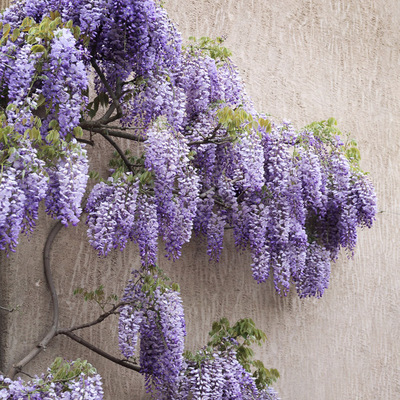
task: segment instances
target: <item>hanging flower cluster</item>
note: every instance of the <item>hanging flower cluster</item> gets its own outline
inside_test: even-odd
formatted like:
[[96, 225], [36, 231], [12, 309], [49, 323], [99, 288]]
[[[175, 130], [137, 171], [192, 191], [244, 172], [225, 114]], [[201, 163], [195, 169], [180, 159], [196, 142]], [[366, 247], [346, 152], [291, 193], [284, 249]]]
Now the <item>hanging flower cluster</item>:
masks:
[[186, 367], [181, 374], [181, 381], [180, 392], [176, 399], [211, 400], [228, 400], [239, 399], [248, 400], [252, 399], [267, 400], [279, 400], [279, 397], [272, 387], [268, 386], [261, 390], [257, 389], [254, 379], [251, 375], [238, 361], [236, 351], [232, 348], [228, 347], [226, 350], [209, 353], [205, 351], [198, 353], [203, 356], [203, 361], [188, 361]]
[[227, 318], [223, 318], [213, 323], [211, 332], [209, 334], [211, 338], [207, 346], [194, 354], [185, 352], [185, 365], [181, 372], [178, 393], [175, 399], [265, 399], [278, 400], [278, 396], [271, 386], [279, 377], [279, 373], [275, 369], [267, 370], [261, 361], [252, 359], [254, 354], [250, 346], [251, 344], [260, 343], [266, 339], [265, 334], [257, 328], [251, 319], [243, 319], [238, 321], [231, 327]]
[[18, 237], [21, 232], [31, 233], [38, 217], [38, 212], [40, 201], [45, 200], [46, 212], [66, 225], [71, 224], [76, 225], [79, 221], [79, 217], [82, 211], [81, 204], [88, 180], [88, 162], [85, 149], [77, 142], [61, 143], [57, 151], [59, 157], [46, 165], [45, 161], [39, 158], [37, 149], [33, 147], [29, 140], [19, 140], [18, 144], [14, 143], [15, 135], [9, 135], [8, 145], [0, 147], [0, 156], [5, 158], [0, 175], [0, 197], [1, 211], [0, 224], [0, 249], [7, 252], [14, 251], [18, 243]]
[[83, 51], [77, 44], [75, 38], [69, 29], [64, 28], [60, 28], [54, 31], [54, 38], [52, 43], [48, 61], [44, 63], [42, 70], [45, 77], [41, 92], [46, 99], [51, 99], [51, 106], [47, 111], [48, 117], [43, 120], [42, 133], [45, 138], [51, 122], [54, 119], [58, 124], [58, 133], [61, 138], [65, 138], [67, 134], [72, 132], [74, 128], [78, 126], [80, 121], [82, 107], [87, 103], [87, 98], [83, 93], [87, 89], [88, 81], [87, 72], [82, 60], [83, 56]]
[[[14, 251], [18, 242], [18, 237], [21, 231], [31, 232], [35, 225], [35, 221], [38, 216], [39, 203], [45, 198], [48, 187], [48, 180], [44, 165], [45, 163], [37, 157], [37, 153], [29, 141], [19, 142], [19, 148], [10, 147], [14, 150], [9, 156], [5, 165], [0, 173], [0, 207], [1, 211], [0, 220], [0, 249], [7, 252]], [[10, 153], [10, 148], [3, 148], [0, 152], [0, 154]]]
[[177, 384], [183, 361], [184, 339], [186, 332], [182, 303], [179, 292], [170, 288], [159, 276], [148, 273], [142, 276], [138, 271], [133, 271], [133, 276], [125, 290], [122, 301], [128, 303], [120, 309], [119, 332], [119, 343], [122, 354], [128, 358], [135, 357], [138, 339], [140, 334], [140, 360], [141, 372], [145, 377], [147, 391], [152, 392], [157, 399], [172, 399], [177, 390]]
[[134, 184], [127, 184], [128, 175], [122, 177], [114, 183], [111, 178], [107, 183], [102, 182], [96, 185], [92, 191], [87, 201], [86, 210], [89, 214], [87, 219], [89, 240], [93, 247], [98, 251], [100, 255], [107, 255], [111, 249], [120, 247], [122, 250], [125, 246], [128, 238], [133, 238], [133, 233], [136, 223], [140, 224], [142, 222], [135, 219], [135, 214], [137, 207], [138, 194], [139, 190], [138, 183]]
[[70, 400], [74, 399], [97, 400], [103, 400], [103, 391], [101, 377], [91, 365], [85, 361], [77, 360], [73, 362], [64, 362], [61, 358], [57, 358], [45, 374], [39, 377], [37, 376], [30, 381], [25, 381], [20, 378], [13, 380], [0, 375], [0, 399], [17, 400], [25, 399], [40, 400]]
[[[252, 352], [248, 346], [252, 343], [261, 343], [265, 338], [265, 334], [256, 328], [253, 321], [249, 319], [240, 320], [231, 328], [226, 318], [214, 323], [210, 334], [212, 338], [207, 347], [194, 354], [188, 353], [183, 356], [185, 329], [185, 322], [181, 299], [176, 287], [167, 283], [160, 270], [151, 268], [148, 272], [132, 271], [132, 278], [126, 287], [119, 312], [119, 345], [121, 352], [126, 358], [135, 360], [139, 353], [141, 371], [145, 376], [146, 388], [156, 400], [183, 399], [260, 399], [279, 400], [277, 394], [269, 384], [279, 377], [277, 370], [266, 370], [261, 361], [252, 359]], [[249, 366], [256, 366], [256, 372], [252, 373]]]
[[56, 163], [47, 167], [47, 171], [49, 178], [49, 185], [45, 200], [46, 212], [55, 218], [60, 220], [67, 227], [69, 223], [76, 225], [82, 212], [81, 203], [86, 189], [88, 177], [88, 162], [86, 152], [83, 146], [74, 140], [67, 144], [62, 144], [58, 159]]
[[157, 210], [159, 233], [166, 243], [166, 250], [168, 255], [176, 260], [181, 254], [181, 246], [190, 240], [193, 226], [193, 220], [196, 214], [199, 191], [198, 178], [189, 160], [189, 150], [186, 137], [172, 129], [153, 128], [148, 133], [146, 143], [146, 154], [145, 165], [148, 171], [154, 172], [154, 196]]

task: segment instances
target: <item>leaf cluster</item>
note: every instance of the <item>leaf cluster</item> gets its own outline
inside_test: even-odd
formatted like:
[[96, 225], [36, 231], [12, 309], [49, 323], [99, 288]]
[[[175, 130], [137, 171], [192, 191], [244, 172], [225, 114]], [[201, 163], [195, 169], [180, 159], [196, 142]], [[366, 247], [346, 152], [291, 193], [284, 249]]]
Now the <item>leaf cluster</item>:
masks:
[[250, 346], [254, 344], [261, 346], [267, 339], [265, 333], [256, 327], [254, 321], [249, 318], [239, 319], [232, 327], [226, 318], [221, 318], [219, 321], [215, 321], [212, 325], [212, 330], [209, 332], [210, 340], [205, 348], [193, 355], [190, 351], [185, 352], [185, 358], [195, 362], [199, 365], [206, 359], [213, 358], [213, 354], [215, 350], [223, 351], [234, 348], [238, 362], [243, 366], [246, 371], [253, 374], [257, 388], [261, 390], [275, 382], [280, 376], [278, 371], [273, 368], [267, 370], [262, 361], [254, 359], [254, 352]]
[[92, 375], [97, 373], [96, 369], [86, 360], [78, 359], [72, 362], [66, 362], [62, 357], [57, 357], [52, 364], [49, 369], [49, 373], [52, 377], [52, 382], [67, 382], [74, 379], [82, 374], [86, 376]]
[[[11, 33], [11, 24], [4, 24], [0, 22], [0, 30], [2, 30], [2, 36], [0, 40], [0, 45], [5, 46], [10, 39], [13, 43], [19, 40], [31, 46], [31, 53], [35, 54], [41, 53], [35, 64], [35, 75], [33, 76], [27, 98], [29, 94], [39, 81], [49, 79], [43, 74], [45, 62], [48, 60], [51, 49], [51, 42], [54, 38], [58, 29], [65, 28], [70, 30], [76, 40], [83, 39], [79, 26], [74, 26], [72, 20], [65, 22], [62, 21], [60, 12], [50, 12], [50, 16], [45, 16], [39, 24], [32, 17], [26, 17], [22, 22], [19, 28], [15, 28]], [[24, 137], [36, 142], [41, 142], [42, 138], [40, 133], [41, 121], [39, 117], [35, 116], [34, 126], [25, 130]], [[59, 130], [60, 128], [57, 120], [52, 120], [49, 126], [50, 130], [45, 138], [47, 143], [57, 145], [60, 139]], [[11, 110], [18, 114], [20, 110], [15, 104], [8, 104], [8, 89], [4, 88], [1, 98], [1, 104], [4, 114]], [[41, 108], [47, 115], [52, 110], [52, 102], [47, 100], [40, 92], [35, 100], [37, 110]], [[72, 133], [68, 135], [66, 139], [69, 142], [74, 137], [82, 137], [84, 131], [79, 127], [75, 127]], [[12, 52], [7, 56], [10, 58], [15, 58]], [[21, 124], [25, 125], [28, 121], [24, 120]], [[3, 138], [0, 132], [0, 140]], [[31, 126], [34, 121], [30, 121]], [[12, 68], [7, 65], [6, 67]]]
[[[23, 135], [19, 133], [15, 130], [13, 125], [8, 124], [5, 113], [0, 112], [0, 144], [3, 146], [0, 146], [0, 181], [1, 179], [1, 172], [4, 166], [10, 165], [17, 156], [12, 156], [21, 146], [21, 141], [30, 140], [33, 146], [37, 151], [37, 157], [44, 161], [47, 166], [51, 166], [59, 159], [65, 156], [67, 151], [81, 151], [80, 146], [76, 143], [71, 141], [59, 140], [51, 142], [43, 141], [40, 133], [41, 119], [37, 116], [31, 116], [29, 122], [34, 126], [26, 130]], [[45, 175], [47, 175], [46, 170], [40, 171]], [[33, 166], [33, 171], [37, 172], [35, 166]], [[25, 174], [25, 170], [23, 170], [21, 174]], [[11, 105], [7, 108], [16, 107]]]
[[[336, 119], [331, 117], [327, 120], [315, 121], [304, 128], [310, 131], [326, 145], [332, 148], [337, 148], [339, 143], [341, 150], [350, 163], [351, 167], [357, 171], [362, 172], [359, 166], [359, 163], [361, 159], [361, 154], [356, 141], [351, 136], [348, 132], [345, 136], [338, 127]], [[344, 143], [341, 139], [345, 139]]]
[[194, 36], [190, 36], [189, 39], [191, 43], [185, 47], [190, 53], [194, 55], [198, 53], [199, 51], [217, 61], [217, 66], [225, 62], [229, 61], [229, 57], [233, 54], [229, 49], [222, 45], [226, 39], [223, 37], [218, 37], [215, 39], [205, 36], [198, 39]]
[[96, 303], [104, 310], [105, 306], [106, 306], [114, 302], [118, 301], [118, 297], [114, 294], [106, 296], [105, 294], [104, 287], [105, 286], [101, 285], [93, 291], [89, 291], [84, 288], [76, 288], [73, 293], [75, 295], [82, 295], [85, 301], [93, 301]]
[[[117, 182], [120, 178], [125, 177], [128, 183], [139, 181], [140, 189], [151, 189], [154, 185], [154, 173], [145, 168], [145, 157], [144, 153], [139, 156], [134, 156], [128, 148], [124, 153], [125, 159], [124, 161], [116, 150], [108, 164], [112, 172], [112, 177], [114, 182]], [[101, 180], [97, 172], [91, 172], [89, 176], [93, 179]], [[109, 182], [108, 180], [103, 182]]]
[[141, 290], [149, 297], [153, 297], [156, 290], [160, 290], [162, 294], [169, 290], [180, 292], [180, 287], [178, 283], [172, 282], [168, 276], [163, 272], [163, 270], [156, 265], [148, 267], [147, 272], [141, 273], [142, 282], [142, 286]]
[[271, 124], [268, 119], [260, 118], [256, 119], [249, 113], [244, 110], [241, 106], [233, 108], [226, 106], [217, 110], [216, 116], [222, 127], [226, 129], [227, 133], [234, 143], [238, 141], [241, 132], [249, 135], [256, 131], [258, 135], [261, 139], [261, 131], [270, 132], [271, 130]]

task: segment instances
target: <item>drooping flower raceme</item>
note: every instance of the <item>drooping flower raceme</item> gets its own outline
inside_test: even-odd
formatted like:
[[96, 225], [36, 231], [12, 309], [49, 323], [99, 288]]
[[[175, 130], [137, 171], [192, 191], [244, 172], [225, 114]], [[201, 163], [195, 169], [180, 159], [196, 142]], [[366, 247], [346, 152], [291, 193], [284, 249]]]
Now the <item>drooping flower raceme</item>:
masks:
[[135, 213], [137, 208], [138, 186], [138, 181], [134, 184], [127, 184], [128, 175], [120, 178], [117, 182], [110, 181], [106, 183], [102, 182], [96, 185], [92, 191], [87, 201], [86, 210], [88, 213], [87, 223], [89, 240], [93, 247], [98, 251], [100, 255], [107, 255], [110, 250], [120, 247], [122, 250], [125, 246], [127, 241], [132, 238], [132, 231], [135, 224]]
[[3, 171], [0, 184], [0, 204], [1, 208], [0, 227], [0, 249], [7, 251], [14, 251], [18, 241], [18, 237], [23, 227], [24, 209], [24, 205], [26, 198], [22, 190], [19, 186], [16, 176], [17, 172], [14, 168], [10, 167], [5, 171]]
[[159, 232], [165, 241], [167, 254], [174, 258], [179, 258], [182, 245], [190, 240], [193, 226], [193, 220], [196, 214], [199, 190], [198, 179], [196, 172], [189, 162], [189, 149], [184, 138], [173, 129], [165, 127], [164, 129], [153, 128], [148, 133], [148, 137], [146, 141], [146, 156], [145, 165], [148, 170], [154, 173], [154, 187], [159, 227]]
[[200, 351], [198, 355], [203, 357], [198, 361], [187, 360], [185, 368], [181, 371], [179, 391], [175, 399], [184, 400], [190, 398], [194, 400], [200, 399], [209, 400], [225, 400], [241, 399], [246, 400], [255, 399], [262, 400], [266, 399], [279, 400], [275, 391], [268, 386], [261, 391], [257, 388], [253, 377], [238, 361], [236, 352], [234, 348], [228, 346], [225, 350], [215, 350], [210, 353], [207, 349]]
[[35, 225], [35, 221], [38, 217], [38, 212], [39, 204], [45, 197], [48, 186], [48, 178], [44, 166], [44, 162], [38, 158], [36, 150], [31, 146], [30, 142], [25, 140], [20, 142], [20, 147], [15, 150], [8, 158], [6, 162], [2, 167], [2, 171], [0, 175], [0, 249], [7, 251], [14, 251], [18, 242], [19, 234], [23, 231], [30, 232]]
[[79, 143], [72, 141], [73, 142], [61, 144], [64, 148], [60, 159], [53, 165], [47, 167], [47, 172], [49, 176], [49, 186], [45, 200], [46, 212], [53, 217], [60, 220], [66, 227], [70, 222], [73, 226], [77, 224], [82, 211], [81, 204], [86, 188], [88, 177], [88, 160], [86, 154], [86, 150]]
[[[121, 307], [119, 325], [119, 343], [121, 352], [127, 357], [134, 357], [137, 350], [136, 347], [140, 336], [140, 361], [141, 371], [145, 376], [147, 390], [153, 393], [156, 399], [173, 399], [177, 389], [178, 378], [182, 368], [183, 359], [184, 339], [186, 332], [182, 303], [179, 293], [169, 288], [157, 286], [157, 277], [149, 274], [141, 275], [134, 270], [133, 277], [126, 288], [122, 301], [128, 303]], [[150, 287], [154, 288], [151, 292]]]
[[83, 49], [80, 48], [70, 30], [65, 28], [55, 30], [48, 62], [42, 67], [47, 78], [43, 84], [42, 93], [44, 97], [51, 100], [51, 108], [48, 112], [47, 118], [43, 122], [42, 128], [42, 133], [45, 138], [50, 123], [53, 119], [58, 121], [59, 131], [60, 138], [65, 138], [68, 133], [72, 133], [73, 129], [78, 126], [80, 121], [82, 108], [87, 102], [87, 97], [83, 94], [88, 85], [88, 80], [86, 68], [83, 62]]

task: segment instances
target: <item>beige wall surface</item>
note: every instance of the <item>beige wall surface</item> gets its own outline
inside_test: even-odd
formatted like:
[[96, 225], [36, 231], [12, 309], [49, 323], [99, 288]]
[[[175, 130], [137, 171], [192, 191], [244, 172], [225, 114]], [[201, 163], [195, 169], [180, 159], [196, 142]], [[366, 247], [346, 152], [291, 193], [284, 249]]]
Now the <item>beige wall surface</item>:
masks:
[[[294, 292], [283, 298], [276, 295], [271, 283], [257, 285], [251, 278], [249, 255], [234, 252], [231, 236], [227, 235], [220, 264], [208, 263], [204, 242], [198, 238], [186, 246], [179, 261], [170, 264], [160, 253], [161, 265], [181, 286], [188, 327], [187, 348], [194, 349], [204, 345], [212, 321], [225, 315], [232, 321], [249, 316], [266, 332], [269, 341], [256, 352], [267, 365], [278, 369], [282, 375], [276, 386], [284, 400], [400, 399], [400, 279], [398, 275], [400, 264], [399, 236], [400, 210], [400, 6], [399, 0], [285, 0], [281, 1], [251, 0], [167, 0], [165, 6], [184, 36], [225, 36], [257, 108], [280, 118], [291, 119], [297, 128], [312, 121], [336, 117], [342, 131], [350, 131], [357, 140], [363, 156], [362, 167], [369, 171], [377, 190], [380, 211], [373, 229], [360, 232], [355, 258], [349, 261], [344, 254], [333, 267], [330, 286], [322, 299], [299, 300]], [[45, 239], [54, 221], [42, 218], [31, 240], [23, 239], [17, 253], [1, 260], [0, 305], [22, 305], [19, 312], [0, 316], [0, 369], [5, 370], [37, 342], [51, 323], [51, 303], [42, 272], [41, 254]], [[134, 245], [105, 259], [99, 259], [87, 243], [84, 223], [77, 227], [69, 227], [57, 236], [52, 253], [52, 269], [60, 298], [61, 325], [65, 327], [95, 318], [99, 311], [71, 295], [75, 287], [93, 289], [104, 283], [107, 293], [121, 293], [132, 266], [138, 265], [139, 258]], [[38, 372], [59, 354], [71, 359], [79, 357], [88, 358], [98, 369], [105, 381], [107, 399], [145, 399], [142, 379], [71, 343], [68, 338], [57, 337], [47, 350], [26, 368], [28, 372]], [[84, 337], [116, 355], [117, 334], [115, 320], [108, 325], [81, 333]], [[102, 154], [109, 151], [105, 143], [90, 150], [92, 165], [100, 165]]]

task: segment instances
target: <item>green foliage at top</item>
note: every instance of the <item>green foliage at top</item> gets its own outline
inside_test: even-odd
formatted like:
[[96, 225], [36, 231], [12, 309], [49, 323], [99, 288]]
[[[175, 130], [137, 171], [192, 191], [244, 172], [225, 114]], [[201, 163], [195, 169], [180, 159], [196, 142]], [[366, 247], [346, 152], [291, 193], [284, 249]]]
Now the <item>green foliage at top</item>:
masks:
[[280, 376], [278, 371], [273, 368], [267, 370], [262, 361], [254, 359], [254, 352], [251, 346], [255, 344], [260, 346], [265, 342], [267, 338], [264, 332], [257, 328], [253, 320], [249, 318], [239, 319], [232, 327], [226, 318], [222, 318], [212, 324], [212, 329], [209, 333], [210, 339], [206, 348], [194, 354], [190, 352], [185, 352], [185, 357], [190, 360], [200, 363], [207, 358], [212, 358], [213, 350], [218, 350], [223, 351], [229, 348], [234, 348], [238, 362], [243, 366], [245, 370], [253, 374], [257, 388], [261, 390], [275, 382]]
[[159, 288], [162, 294], [163, 293], [168, 290], [172, 290], [175, 291], [180, 292], [180, 287], [178, 283], [172, 282], [170, 278], [163, 272], [163, 270], [156, 265], [148, 266], [148, 273], [142, 274], [140, 275], [143, 280], [143, 284], [141, 290], [148, 295], [146, 296], [152, 297], [155, 291]]
[[230, 141], [236, 142], [239, 137], [238, 132], [245, 132], [250, 135], [254, 131], [258, 132], [261, 139], [261, 134], [259, 131], [261, 128], [267, 132], [271, 132], [271, 124], [269, 120], [262, 118], [254, 119], [252, 115], [244, 110], [241, 106], [234, 109], [228, 106], [226, 106], [217, 110], [217, 117], [220, 124], [225, 129], [232, 140]]
[[327, 120], [317, 121], [313, 122], [305, 127], [305, 129], [312, 131], [315, 136], [320, 139], [328, 146], [333, 147], [337, 147], [338, 142], [343, 141], [342, 151], [346, 157], [349, 161], [352, 168], [358, 171], [362, 172], [360, 168], [359, 163], [361, 159], [361, 154], [356, 141], [350, 137], [350, 133], [346, 134], [346, 135], [341, 132], [337, 125], [337, 120], [334, 118], [330, 118]]
[[230, 50], [222, 45], [226, 39], [222, 37], [217, 37], [216, 39], [212, 39], [209, 37], [204, 36], [198, 39], [196, 37], [192, 36], [188, 39], [192, 42], [186, 46], [187, 50], [194, 54], [199, 51], [209, 56], [220, 63], [226, 62], [232, 54]]

